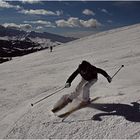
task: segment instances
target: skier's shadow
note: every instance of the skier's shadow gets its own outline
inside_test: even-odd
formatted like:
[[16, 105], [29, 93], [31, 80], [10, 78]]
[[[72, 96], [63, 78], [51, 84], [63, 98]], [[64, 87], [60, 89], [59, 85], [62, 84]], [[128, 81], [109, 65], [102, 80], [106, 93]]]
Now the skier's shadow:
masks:
[[111, 115], [122, 116], [127, 120], [133, 122], [140, 122], [140, 104], [136, 102], [132, 102], [131, 105], [125, 104], [118, 104], [112, 103], [108, 104], [110, 103], [105, 104], [95, 103], [90, 104], [89, 107], [103, 111], [104, 111], [103, 113], [99, 113], [93, 116], [92, 119], [93, 120], [102, 121], [101, 116], [109, 116]]

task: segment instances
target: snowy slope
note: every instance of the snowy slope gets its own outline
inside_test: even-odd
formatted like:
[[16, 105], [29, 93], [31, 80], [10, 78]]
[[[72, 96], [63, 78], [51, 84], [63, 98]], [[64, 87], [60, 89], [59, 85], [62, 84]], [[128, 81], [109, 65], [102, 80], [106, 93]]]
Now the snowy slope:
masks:
[[[117, 138], [140, 138], [140, 114], [139, 105], [137, 108], [133, 106], [132, 102], [140, 103], [140, 47], [140, 24], [101, 33], [68, 43], [58, 47], [51, 53], [47, 50], [24, 56], [0, 65], [0, 138], [31, 138], [35, 139], [48, 138], [98, 138], [102, 139]], [[90, 107], [84, 108], [70, 115], [62, 124], [60, 119], [54, 116], [50, 111], [57, 100], [63, 95], [72, 92], [80, 79], [79, 75], [73, 82], [71, 87], [60, 92], [50, 97], [33, 107], [30, 106], [30, 103], [34, 102], [56, 91], [60, 87], [64, 85], [68, 77], [77, 67], [82, 60], [86, 60], [93, 64], [106, 70], [111, 75], [113, 75], [123, 63], [125, 66], [117, 76], [113, 80], [110, 85], [103, 76], [99, 75], [99, 79], [97, 83], [92, 86], [90, 93], [91, 97], [101, 97], [93, 103], [92, 103]], [[100, 113], [104, 113], [101, 121], [91, 120], [91, 118]], [[115, 110], [114, 115], [108, 114], [110, 110]]]

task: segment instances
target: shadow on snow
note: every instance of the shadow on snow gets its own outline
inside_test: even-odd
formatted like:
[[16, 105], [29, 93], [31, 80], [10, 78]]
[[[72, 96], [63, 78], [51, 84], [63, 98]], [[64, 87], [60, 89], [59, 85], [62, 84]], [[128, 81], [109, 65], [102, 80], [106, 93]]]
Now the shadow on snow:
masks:
[[103, 112], [96, 114], [91, 118], [89, 119], [73, 120], [66, 120], [62, 122], [63, 121], [59, 121], [47, 122], [43, 124], [48, 124], [52, 123], [53, 124], [66, 123], [70, 124], [71, 123], [81, 122], [92, 121], [92, 120], [97, 121], [102, 121], [102, 116], [121, 116], [125, 118], [127, 120], [133, 122], [140, 122], [140, 104], [136, 102], [132, 102], [131, 105], [127, 104], [107, 103], [93, 103], [89, 105], [88, 106], [88, 107], [102, 111], [103, 111]]
[[136, 102], [132, 102], [131, 105], [125, 104], [120, 104], [110, 103], [112, 104], [108, 103], [103, 104], [101, 103], [94, 103], [89, 105], [89, 107], [103, 111], [105, 112], [99, 113], [97, 114], [92, 117], [92, 120], [102, 121], [101, 117], [104, 116], [109, 116], [113, 115], [118, 116], [122, 116], [127, 120], [133, 122], [140, 122], [140, 104]]

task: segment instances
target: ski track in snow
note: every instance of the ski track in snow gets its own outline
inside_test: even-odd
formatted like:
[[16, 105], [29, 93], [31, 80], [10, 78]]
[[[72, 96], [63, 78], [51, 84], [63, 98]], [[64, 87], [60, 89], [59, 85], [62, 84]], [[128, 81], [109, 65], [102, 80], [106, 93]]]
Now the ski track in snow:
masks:
[[[10, 138], [14, 139], [18, 138], [22, 139], [29, 138], [27, 139], [56, 138], [67, 138], [71, 139], [78, 138], [78, 139], [85, 138], [103, 139], [115, 138], [128, 139], [140, 138], [140, 111], [138, 112], [133, 111], [133, 107], [132, 102], [140, 103], [140, 79], [139, 75], [140, 69], [140, 24], [125, 27], [108, 31], [87, 37], [64, 44], [55, 48], [51, 54], [48, 50], [42, 51], [14, 59], [14, 60], [4, 63], [0, 65], [0, 138]], [[93, 85], [90, 91], [91, 97], [101, 97], [92, 104], [91, 107], [87, 107], [79, 110], [73, 113], [63, 122], [50, 111], [57, 100], [63, 95], [73, 91], [80, 79], [79, 75], [73, 82], [71, 88], [65, 89], [32, 107], [30, 104], [56, 91], [59, 87], [63, 86], [68, 77], [77, 67], [80, 62], [85, 59], [93, 64], [106, 70], [112, 76], [123, 63], [125, 66], [114, 78], [111, 84], [107, 83], [106, 79], [99, 75], [99, 79], [97, 83]], [[104, 113], [100, 121], [90, 119], [100, 113]], [[118, 114], [116, 115], [110, 115], [106, 113], [114, 107]]]

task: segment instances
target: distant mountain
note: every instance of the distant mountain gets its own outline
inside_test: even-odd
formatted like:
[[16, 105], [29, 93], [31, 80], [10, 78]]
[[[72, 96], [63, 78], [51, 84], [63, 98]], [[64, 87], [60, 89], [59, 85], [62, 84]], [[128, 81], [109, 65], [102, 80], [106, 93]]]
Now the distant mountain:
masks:
[[18, 37], [19, 35], [19, 37], [24, 35], [27, 34], [25, 31], [23, 31], [15, 29], [10, 28], [6, 28], [1, 25], [0, 26], [0, 37], [6, 37], [4, 36], [10, 37], [14, 37], [14, 36]]
[[25, 55], [30, 53], [44, 49], [39, 43], [36, 43], [32, 41], [28, 38], [29, 39], [21, 40], [1, 40], [0, 38], [0, 57], [12, 57]]
[[41, 32], [36, 32], [34, 31], [28, 32], [21, 30], [11, 28], [7, 27], [2, 27], [4, 26], [0, 25], [0, 37], [6, 37], [4, 36], [11, 38], [9, 37], [13, 38], [13, 37], [19, 40], [23, 38], [27, 37], [31, 39], [37, 38], [50, 40], [51, 42], [55, 42], [64, 43], [75, 40], [76, 39], [78, 38], [66, 37], [62, 36], [46, 32], [40, 33]]
[[[7, 28], [0, 25], [0, 63], [7, 61], [12, 59], [11, 58], [12, 57], [20, 56], [24, 55], [37, 51], [49, 48], [51, 46], [55, 47], [56, 46], [76, 39], [77, 38], [66, 37], [58, 35], [45, 32], [41, 33], [33, 31], [29, 32], [28, 32], [21, 30], [10, 28], [7, 27]], [[10, 57], [10, 59], [8, 58]]]

